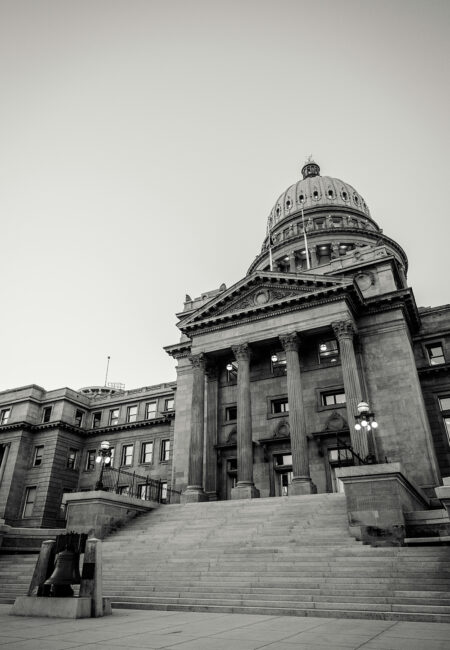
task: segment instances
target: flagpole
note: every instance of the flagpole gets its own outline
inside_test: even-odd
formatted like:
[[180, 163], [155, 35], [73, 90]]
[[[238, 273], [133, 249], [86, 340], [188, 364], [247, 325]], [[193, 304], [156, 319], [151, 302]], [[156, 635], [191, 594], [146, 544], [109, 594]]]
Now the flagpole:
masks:
[[273, 266], [272, 247], [272, 239], [270, 227], [271, 221], [269, 217], [268, 224], [268, 236], [269, 242], [268, 240], [269, 248], [269, 255], [270, 271], [273, 271]]
[[304, 221], [304, 217], [303, 204], [301, 209], [302, 215], [302, 223], [303, 227], [304, 241], [306, 256], [307, 266], [307, 270], [310, 270], [310, 263], [308, 246], [307, 239], [306, 230]]

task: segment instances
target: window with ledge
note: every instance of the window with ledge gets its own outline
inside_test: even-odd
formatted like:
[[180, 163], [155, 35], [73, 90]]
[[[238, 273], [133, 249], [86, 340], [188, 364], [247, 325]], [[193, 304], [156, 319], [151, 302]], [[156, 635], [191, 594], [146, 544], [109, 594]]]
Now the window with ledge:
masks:
[[155, 401], [156, 402], [151, 402], [146, 404], [146, 419], [155, 419], [156, 417], [157, 402]]
[[343, 390], [336, 390], [334, 391], [328, 391], [320, 393], [320, 400], [322, 406], [332, 406], [340, 404], [346, 404], [346, 399], [345, 394]]
[[226, 380], [228, 383], [232, 383], [237, 381], [237, 376], [238, 366], [236, 361], [229, 361], [226, 366], [227, 377]]
[[37, 489], [36, 486], [30, 486], [25, 489], [24, 507], [22, 517], [24, 518], [33, 516], [32, 514], [35, 502]]
[[279, 466], [292, 466], [292, 455], [291, 453], [288, 453], [284, 454], [278, 454], [274, 456], [276, 465]]
[[40, 445], [35, 447], [34, 451], [33, 462], [33, 467], [37, 467], [41, 465], [43, 460], [43, 457], [44, 445]]
[[166, 411], [173, 410], [174, 408], [174, 398], [169, 398], [165, 400], [165, 409]]
[[169, 460], [170, 456], [170, 440], [166, 439], [161, 441], [160, 456], [160, 460], [161, 462], [165, 462]]
[[233, 406], [229, 406], [225, 407], [225, 421], [228, 422], [232, 422], [236, 421], [237, 417], [237, 406], [235, 405], [231, 405]]
[[283, 351], [278, 351], [274, 352], [271, 356], [271, 367], [272, 373], [276, 376], [282, 375], [286, 374], [286, 353], [283, 349]]
[[449, 444], [450, 444], [450, 394], [448, 395], [438, 397], [439, 406], [443, 420], [443, 422], [446, 432]]
[[271, 400], [270, 405], [270, 410], [271, 414], [281, 414], [289, 412], [289, 405], [287, 397], [280, 398]]
[[79, 450], [74, 448], [70, 448], [68, 454], [66, 465], [67, 470], [68, 469], [76, 469], [77, 467]]
[[121, 466], [131, 466], [133, 461], [133, 446], [132, 444], [130, 445], [125, 445], [122, 447], [121, 460]]
[[76, 409], [75, 416], [75, 422], [76, 426], [81, 427], [83, 423], [84, 415], [84, 411], [80, 410], [81, 409]]
[[320, 341], [318, 347], [319, 361], [320, 363], [337, 362], [339, 354], [337, 340], [332, 339]]
[[50, 422], [51, 418], [52, 411], [52, 407], [50, 406], [46, 407], [44, 407], [42, 414], [42, 423], [46, 423]]
[[431, 366], [445, 364], [445, 359], [442, 345], [439, 342], [434, 344], [426, 345], [427, 352], [429, 364]]
[[119, 422], [119, 409], [117, 408], [115, 409], [111, 409], [109, 413], [109, 425], [117, 425]]
[[129, 406], [127, 409], [127, 422], [136, 422], [138, 409], [137, 405], [132, 405], [134, 406]]
[[88, 471], [94, 470], [96, 465], [96, 460], [97, 452], [94, 448], [94, 450], [89, 450], [87, 451], [86, 460], [85, 470]]
[[143, 463], [152, 463], [153, 457], [153, 442], [143, 442], [141, 448], [141, 453], [140, 462]]
[[0, 410], [0, 425], [6, 425], [8, 422], [10, 418], [11, 412], [11, 408], [7, 408]]
[[92, 427], [93, 429], [98, 428], [101, 426], [101, 420], [102, 412], [100, 411], [98, 412], [94, 412], [92, 415]]

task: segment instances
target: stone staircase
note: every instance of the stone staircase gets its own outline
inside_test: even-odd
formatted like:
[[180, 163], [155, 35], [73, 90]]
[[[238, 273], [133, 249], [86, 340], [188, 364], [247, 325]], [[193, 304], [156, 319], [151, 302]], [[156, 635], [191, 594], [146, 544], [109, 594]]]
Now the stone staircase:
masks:
[[2, 553], [0, 556], [0, 604], [13, 603], [16, 597], [27, 594], [31, 579], [38, 556], [38, 553]]
[[117, 607], [287, 615], [349, 617], [450, 622], [450, 550], [448, 546], [390, 547], [373, 548], [356, 541], [348, 532], [345, 497], [339, 493], [306, 496], [166, 506], [142, 516], [106, 540], [103, 545], [104, 568], [103, 572], [104, 592]]

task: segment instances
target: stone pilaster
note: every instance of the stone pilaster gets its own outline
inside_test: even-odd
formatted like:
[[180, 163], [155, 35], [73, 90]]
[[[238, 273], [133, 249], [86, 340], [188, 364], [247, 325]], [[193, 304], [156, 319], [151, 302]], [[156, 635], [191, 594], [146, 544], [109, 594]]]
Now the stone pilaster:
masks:
[[332, 322], [333, 330], [339, 343], [341, 361], [345, 395], [346, 395], [347, 416], [350, 431], [351, 443], [354, 450], [362, 459], [366, 458], [369, 452], [367, 432], [363, 430], [357, 431], [355, 428], [355, 416], [357, 413], [357, 404], [363, 400], [361, 383], [359, 375], [353, 341], [356, 328], [351, 320]]
[[206, 370], [207, 380], [207, 391], [206, 398], [207, 402], [205, 458], [205, 492], [210, 500], [217, 500], [217, 452], [214, 446], [217, 444], [218, 428], [218, 384], [219, 372], [217, 366], [209, 364]]
[[286, 362], [289, 414], [289, 421], [291, 442], [293, 477], [290, 494], [310, 494], [314, 490], [310, 475], [306, 423], [302, 391], [298, 346], [299, 342], [296, 332], [280, 336], [280, 340], [286, 353]]
[[253, 455], [251, 409], [250, 378], [250, 364], [251, 352], [248, 343], [233, 346], [232, 349], [238, 364], [237, 383], [237, 450], [238, 482], [235, 488], [232, 489], [232, 499], [248, 498], [259, 497], [259, 492], [255, 487], [253, 481]]
[[189, 357], [193, 370], [192, 402], [191, 403], [191, 431], [189, 449], [188, 474], [188, 485], [181, 499], [182, 503], [206, 501], [207, 497], [203, 489], [203, 463], [204, 441], [204, 421], [205, 399], [205, 374], [206, 360], [204, 354], [200, 353]]

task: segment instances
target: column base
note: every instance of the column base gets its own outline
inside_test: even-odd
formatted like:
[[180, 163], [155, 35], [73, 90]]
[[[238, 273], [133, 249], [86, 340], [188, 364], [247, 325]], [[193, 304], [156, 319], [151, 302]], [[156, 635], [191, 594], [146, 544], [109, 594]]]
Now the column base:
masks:
[[207, 496], [209, 501], [217, 501], [218, 499], [218, 493], [215, 491], [206, 491], [205, 493]]
[[310, 478], [293, 478], [292, 482], [289, 488], [289, 495], [292, 496], [312, 494], [317, 494], [317, 488]]
[[238, 484], [237, 486], [231, 489], [231, 499], [233, 500], [242, 499], [246, 499], [259, 498], [260, 494], [259, 490], [252, 484], [248, 484], [240, 485]]
[[201, 487], [192, 486], [188, 486], [185, 491], [181, 494], [180, 499], [180, 503], [183, 504], [191, 503], [206, 502], [209, 500], [207, 495]]

